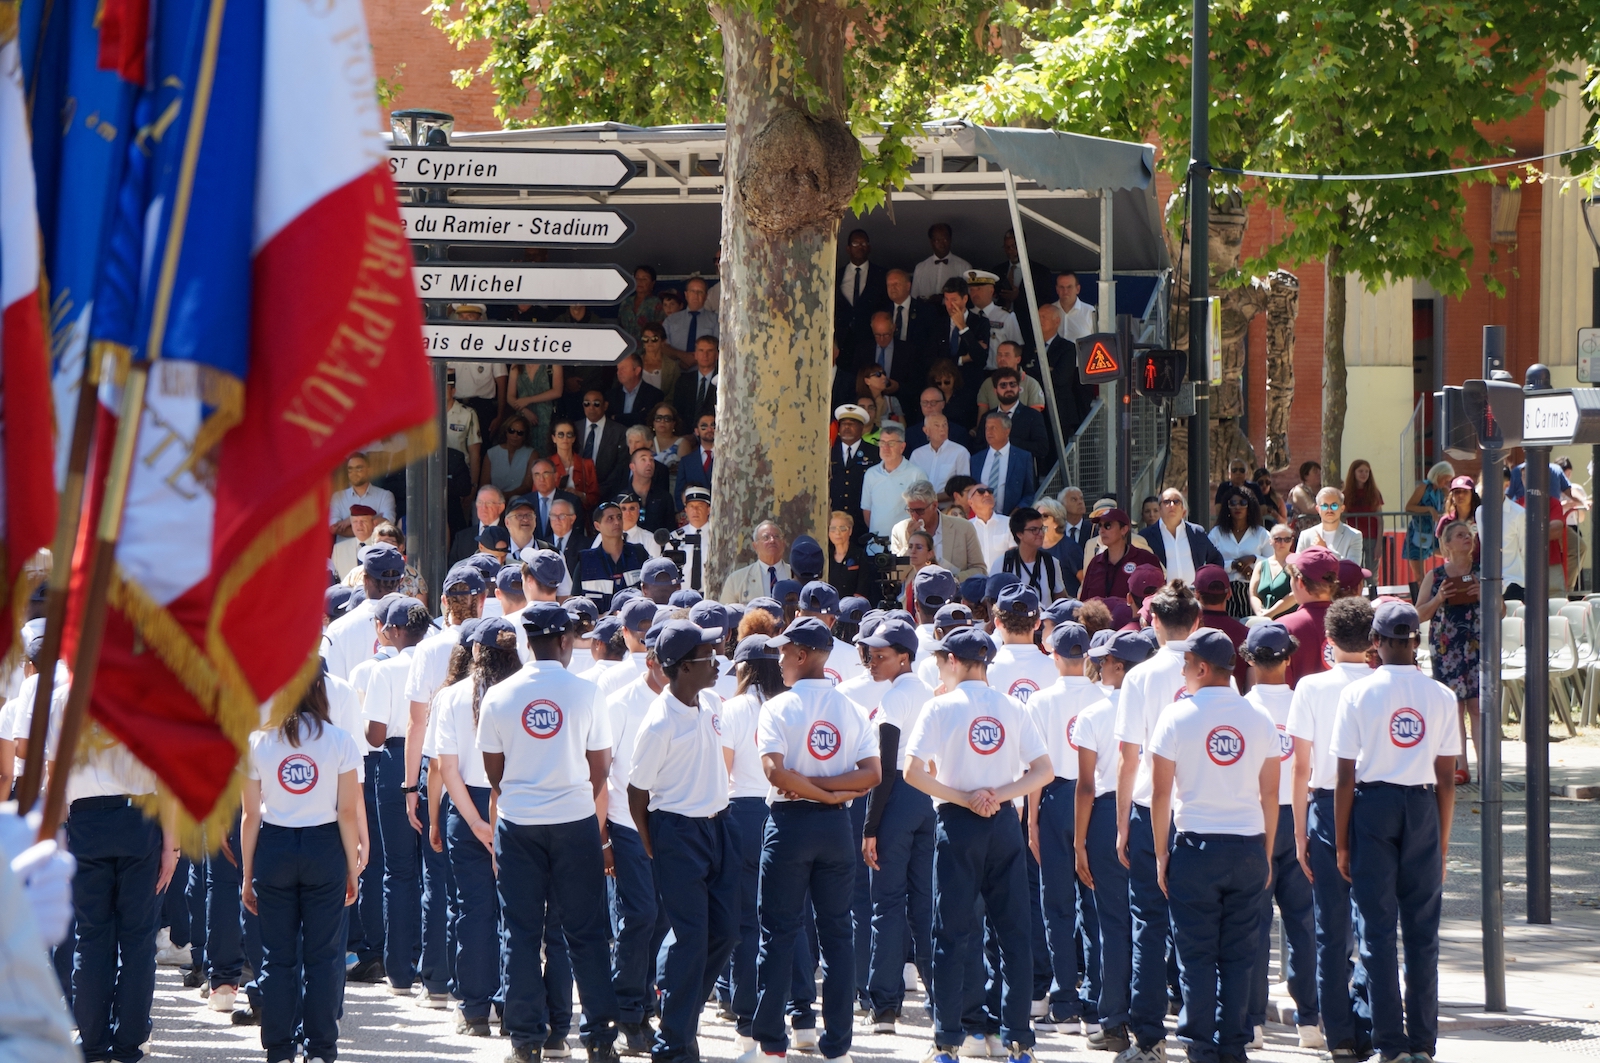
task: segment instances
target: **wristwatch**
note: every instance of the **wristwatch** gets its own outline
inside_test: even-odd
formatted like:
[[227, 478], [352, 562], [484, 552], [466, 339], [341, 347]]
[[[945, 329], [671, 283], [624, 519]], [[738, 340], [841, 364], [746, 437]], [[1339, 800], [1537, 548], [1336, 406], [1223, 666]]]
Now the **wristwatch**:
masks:
[[401, 794], [419, 793], [420, 785], [415, 785], [407, 786], [403, 785], [400, 789]]

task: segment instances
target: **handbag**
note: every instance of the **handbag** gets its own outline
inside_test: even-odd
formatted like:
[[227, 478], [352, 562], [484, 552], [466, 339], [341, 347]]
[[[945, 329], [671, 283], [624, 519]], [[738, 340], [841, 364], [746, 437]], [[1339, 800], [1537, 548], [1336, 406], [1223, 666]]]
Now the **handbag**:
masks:
[[1407, 537], [1407, 542], [1413, 549], [1427, 553], [1431, 553], [1435, 550], [1437, 543], [1437, 537], [1426, 516], [1422, 514], [1412, 515], [1408, 526]]

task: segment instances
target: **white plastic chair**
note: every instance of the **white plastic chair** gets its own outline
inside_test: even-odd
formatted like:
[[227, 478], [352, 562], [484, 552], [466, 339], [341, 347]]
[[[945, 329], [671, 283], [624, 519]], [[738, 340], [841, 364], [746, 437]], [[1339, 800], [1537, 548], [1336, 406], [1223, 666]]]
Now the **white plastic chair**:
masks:
[[1577, 644], [1567, 620], [1564, 616], [1557, 615], [1548, 618], [1549, 628], [1549, 687], [1552, 706], [1573, 737], [1577, 733], [1571, 714], [1572, 699], [1569, 695], [1567, 685], [1570, 679], [1575, 691], [1581, 695], [1581, 682], [1579, 678], [1579, 654]]
[[1502, 725], [1511, 722], [1514, 713], [1517, 719], [1522, 717], [1523, 685], [1526, 673], [1523, 646], [1524, 626], [1522, 617], [1507, 616], [1501, 620], [1501, 639]]

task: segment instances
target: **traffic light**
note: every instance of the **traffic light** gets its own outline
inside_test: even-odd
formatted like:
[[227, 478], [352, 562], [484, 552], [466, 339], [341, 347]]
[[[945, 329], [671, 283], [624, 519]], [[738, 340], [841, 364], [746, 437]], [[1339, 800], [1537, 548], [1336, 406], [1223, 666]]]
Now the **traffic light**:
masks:
[[1134, 356], [1133, 369], [1134, 383], [1139, 392], [1151, 398], [1172, 397], [1177, 395], [1187, 375], [1188, 361], [1188, 352], [1177, 350], [1148, 350], [1139, 352]]
[[1077, 340], [1077, 361], [1080, 383], [1095, 384], [1120, 378], [1122, 371], [1122, 358], [1116, 333], [1097, 333], [1085, 336]]

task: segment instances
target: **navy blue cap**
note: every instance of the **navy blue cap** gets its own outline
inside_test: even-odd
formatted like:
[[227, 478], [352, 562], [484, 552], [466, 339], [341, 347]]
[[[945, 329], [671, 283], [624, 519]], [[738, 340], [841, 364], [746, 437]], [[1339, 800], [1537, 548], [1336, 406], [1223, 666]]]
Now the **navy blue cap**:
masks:
[[1192, 653], [1201, 660], [1217, 668], [1232, 668], [1235, 662], [1236, 650], [1232, 641], [1226, 634], [1219, 630], [1210, 628], [1201, 628], [1185, 641], [1168, 644], [1181, 653]]
[[620, 614], [620, 610], [626, 602], [643, 596], [637, 587], [626, 587], [613, 594], [611, 601], [611, 612]]
[[562, 603], [567, 612], [576, 619], [581, 618], [587, 619], [591, 623], [596, 623], [600, 618], [597, 606], [592, 600], [585, 597], [573, 597]]
[[993, 643], [987, 634], [980, 629], [972, 627], [962, 627], [950, 632], [936, 644], [936, 648], [961, 660], [987, 663], [992, 660], [994, 649]]
[[668, 622], [667, 617], [662, 616], [654, 620], [643, 636], [642, 640], [647, 650], [653, 650], [660, 634]]
[[[1130, 632], [1113, 632], [1109, 628], [1095, 633], [1091, 647], [1088, 652], [1089, 656], [1099, 659], [1110, 656], [1129, 664], [1141, 663], [1148, 658], [1153, 651], [1148, 641], [1142, 637], [1140, 633]], [[1102, 642], [1102, 636], [1111, 636], [1106, 638]]]
[[803, 588], [801, 583], [794, 579], [783, 579], [777, 581], [774, 586], [773, 597], [780, 602], [786, 602], [790, 595], [798, 596]]
[[1381, 637], [1393, 639], [1411, 639], [1419, 633], [1420, 623], [1418, 613], [1412, 605], [1401, 601], [1379, 603], [1374, 610], [1371, 632]]
[[1042, 615], [1057, 624], [1070, 621], [1076, 621], [1083, 603], [1074, 598], [1055, 599], [1043, 606]]
[[810, 617], [798, 617], [788, 625], [782, 634], [768, 639], [767, 646], [775, 648], [791, 643], [809, 649], [830, 649], [833, 645], [833, 638], [830, 629], [818, 619]]
[[809, 535], [800, 535], [793, 542], [790, 549], [790, 567], [798, 575], [818, 576], [825, 570], [825, 554], [819, 543]]
[[940, 606], [948, 603], [958, 596], [958, 587], [954, 575], [942, 568], [932, 565], [928, 565], [917, 571], [913, 579], [913, 591], [915, 600], [919, 606]]
[[996, 608], [998, 612], [1016, 616], [1037, 617], [1039, 613], [1039, 596], [1033, 588], [1025, 584], [1018, 582], [1002, 588], [996, 600]]
[[1090, 637], [1086, 629], [1082, 625], [1072, 621], [1065, 621], [1057, 624], [1052, 630], [1048, 641], [1051, 652], [1060, 658], [1081, 659], [1088, 653], [1090, 646]]
[[909, 624], [916, 626], [918, 622], [916, 618], [906, 609], [896, 609], [888, 610], [883, 613], [882, 620], [898, 619], [903, 620]]
[[838, 617], [843, 622], [859, 624], [871, 607], [870, 602], [864, 597], [853, 595], [840, 600], [838, 608]]
[[354, 588], [348, 600], [345, 605], [345, 612], [348, 613], [367, 600], [364, 587], [359, 586]]
[[664, 584], [677, 585], [682, 583], [681, 569], [668, 557], [655, 557], [645, 562], [641, 572], [641, 579], [643, 584], [658, 585]]
[[352, 588], [337, 584], [327, 588], [324, 593], [324, 608], [326, 619], [333, 620], [344, 614], [353, 592]]
[[502, 564], [498, 559], [486, 553], [473, 553], [459, 563], [462, 567], [471, 567], [477, 570], [484, 579], [486, 584], [496, 576]]
[[459, 563], [446, 574], [443, 590], [447, 594], [480, 594], [486, 591], [487, 583], [483, 573], [473, 566]]
[[760, 634], [753, 634], [745, 637], [739, 641], [732, 659], [734, 663], [744, 663], [760, 659], [775, 660], [779, 656], [777, 650], [768, 646], [768, 636]]
[[687, 619], [705, 630], [715, 632], [718, 637], [724, 637], [729, 629], [727, 609], [718, 602], [711, 600], [703, 600], [690, 607]]
[[620, 511], [621, 507], [618, 502], [612, 499], [606, 499], [599, 502], [591, 513], [591, 521], [597, 525], [603, 513], [608, 509], [616, 509]]
[[521, 614], [522, 622], [526, 635], [531, 638], [565, 634], [573, 628], [573, 620], [562, 605], [552, 602], [538, 601], [530, 604]]
[[495, 583], [498, 590], [505, 593], [522, 593], [523, 581], [521, 565], [517, 564], [509, 564], [502, 568], [496, 576]]
[[974, 575], [960, 582], [959, 589], [962, 600], [973, 605], [982, 604], [985, 600], [987, 584], [987, 577], [982, 575]]
[[781, 623], [783, 619], [783, 607], [779, 602], [769, 596], [759, 596], [746, 604], [746, 611], [760, 609], [767, 612]]
[[496, 525], [491, 525], [483, 529], [476, 538], [479, 546], [492, 550], [508, 550], [510, 545], [509, 535], [505, 528]]
[[815, 580], [808, 583], [802, 588], [799, 598], [799, 608], [804, 611], [837, 616], [840, 606], [840, 598], [838, 592], [830, 585], [824, 582]]
[[636, 597], [628, 600], [617, 613], [625, 629], [637, 633], [646, 632], [656, 618], [656, 604], [647, 599]]
[[728, 625], [730, 630], [736, 630], [746, 614], [747, 608], [743, 603], [725, 603], [724, 607], [728, 617]]
[[706, 629], [689, 620], [674, 620], [666, 623], [656, 638], [654, 651], [659, 662], [664, 666], [674, 665], [692, 655], [699, 646], [715, 642], [720, 638], [720, 632]]
[[532, 578], [543, 587], [553, 590], [558, 587], [568, 574], [565, 562], [561, 555], [553, 550], [539, 549], [526, 562]]
[[537, 509], [534, 499], [530, 496], [526, 495], [519, 495], [509, 499], [505, 512], [508, 513], [519, 508]]
[[593, 627], [589, 633], [591, 639], [602, 642], [610, 642], [621, 629], [621, 621], [615, 616], [606, 616], [595, 622]]
[[410, 610], [414, 607], [421, 607], [426, 614], [426, 606], [418, 599], [401, 596], [391, 598], [387, 596], [384, 600], [386, 604], [383, 615], [383, 623], [387, 626], [404, 627], [408, 626]]
[[24, 654], [31, 661], [35, 660], [41, 651], [44, 638], [46, 623], [43, 618], [35, 618], [25, 623], [21, 629], [21, 636]]
[[946, 630], [957, 627], [971, 625], [973, 621], [971, 610], [964, 604], [951, 603], [940, 607], [936, 615], [933, 625], [937, 630]]
[[482, 622], [483, 618], [477, 617], [470, 617], [463, 620], [456, 628], [459, 634], [459, 640], [465, 642]]
[[992, 602], [997, 600], [1001, 591], [1006, 587], [1021, 582], [1020, 577], [1014, 573], [1001, 572], [990, 575], [987, 579], [985, 593], [985, 599]]
[[1113, 629], [1106, 628], [1098, 630], [1091, 635], [1090, 643], [1091, 656], [1105, 656], [1105, 654], [1094, 654], [1093, 650], [1110, 645], [1118, 633]]
[[920, 645], [915, 628], [901, 620], [880, 622], [871, 636], [859, 640], [862, 645], [878, 648], [894, 648], [915, 656]]
[[[471, 645], [480, 645], [492, 648], [515, 648], [515, 633], [512, 624], [502, 617], [481, 618], [471, 632], [462, 634], [462, 642]], [[502, 646], [501, 635], [511, 640], [509, 644]]]
[[854, 641], [858, 646], [863, 640], [873, 634], [884, 621], [883, 613], [879, 610], [871, 610], [865, 614], [859, 623]]
[[1250, 627], [1245, 641], [1244, 650], [1252, 657], [1274, 661], [1284, 659], [1292, 652], [1291, 648], [1293, 637], [1282, 623], [1275, 621]]
[[669, 604], [678, 608], [691, 608], [704, 599], [700, 592], [690, 588], [683, 588], [673, 593], [669, 599]]
[[1149, 653], [1153, 654], [1160, 649], [1160, 641], [1153, 627], [1143, 628], [1136, 634], [1145, 641], [1149, 649]]
[[380, 580], [401, 579], [405, 574], [405, 561], [399, 550], [389, 543], [375, 543], [363, 548], [360, 552], [360, 562], [364, 575]]

